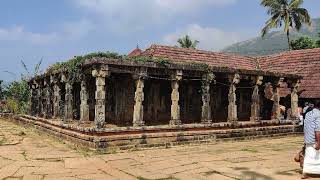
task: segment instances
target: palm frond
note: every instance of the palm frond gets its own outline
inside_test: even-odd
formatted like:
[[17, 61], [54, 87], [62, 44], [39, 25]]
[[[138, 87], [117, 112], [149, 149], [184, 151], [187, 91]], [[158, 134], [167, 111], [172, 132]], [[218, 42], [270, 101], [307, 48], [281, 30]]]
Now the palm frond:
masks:
[[261, 36], [263, 37], [268, 33], [270, 29], [279, 27], [281, 24], [281, 20], [280, 22], [281, 16], [278, 14], [276, 14], [270, 18], [266, 23], [265, 27], [263, 28], [261, 32]]
[[301, 6], [303, 4], [304, 0], [291, 0], [291, 1], [288, 7], [291, 9], [297, 8]]
[[307, 9], [303, 8], [297, 8], [293, 10], [295, 11], [295, 12], [299, 18], [301, 22], [306, 24], [310, 26], [312, 22], [311, 19], [311, 18], [309, 14]]
[[15, 73], [8, 71], [2, 71], [6, 73], [7, 73], [16, 77], [17, 75]]

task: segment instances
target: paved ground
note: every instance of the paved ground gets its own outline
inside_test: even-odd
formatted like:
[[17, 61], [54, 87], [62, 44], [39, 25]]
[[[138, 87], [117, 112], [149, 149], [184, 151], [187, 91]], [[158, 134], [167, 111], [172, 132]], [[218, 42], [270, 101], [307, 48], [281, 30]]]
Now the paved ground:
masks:
[[153, 149], [120, 153], [104, 154], [101, 152], [95, 152], [76, 149], [45, 135], [41, 135], [30, 129], [26, 129], [9, 122], [0, 119], [0, 179], [109, 179], [189, 179], [257, 179], [266, 180], [279, 179], [283, 180], [296, 179], [300, 179], [300, 170], [298, 165], [292, 159], [299, 149], [302, 143], [302, 137], [290, 137], [274, 139], [268, 139], [239, 142], [230, 142], [206, 145], [182, 146], [166, 149]]

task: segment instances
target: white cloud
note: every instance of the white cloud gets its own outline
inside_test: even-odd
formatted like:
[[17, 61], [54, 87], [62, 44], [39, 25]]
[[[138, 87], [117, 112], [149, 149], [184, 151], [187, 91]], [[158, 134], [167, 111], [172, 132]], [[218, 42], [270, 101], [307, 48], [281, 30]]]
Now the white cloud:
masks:
[[41, 45], [50, 44], [58, 42], [62, 40], [72, 40], [79, 39], [84, 36], [88, 34], [94, 27], [90, 22], [85, 20], [82, 20], [78, 22], [71, 22], [63, 24], [56, 32], [43, 33], [33, 32], [28, 31], [22, 26], [16, 26], [8, 28], [0, 28], [0, 41], [15, 41], [24, 42], [36, 45]]
[[236, 3], [236, 0], [155, 0], [155, 4], [161, 8], [172, 11], [172, 12], [189, 13], [188, 10], [193, 10], [209, 5], [209, 6], [220, 7], [225, 6]]
[[190, 24], [183, 30], [179, 30], [173, 33], [168, 34], [163, 37], [163, 41], [165, 44], [172, 45], [177, 45], [177, 40], [181, 37], [185, 35], [188, 35], [193, 39], [200, 41], [199, 45], [198, 46], [199, 49], [209, 50], [213, 50], [215, 51], [220, 50], [228, 45], [238, 42], [246, 38], [244, 35], [238, 33], [232, 32], [227, 32], [217, 28], [211, 27], [203, 27], [197, 24]]
[[101, 16], [103, 21], [111, 28], [117, 31], [126, 31], [139, 30], [145, 28], [146, 25], [150, 25], [167, 23], [174, 20], [179, 16], [196, 16], [200, 10], [204, 7], [220, 7], [229, 5], [233, 4], [238, 0], [74, 0], [75, 5], [85, 10], [93, 13], [99, 16], [96, 17]]
[[20, 26], [14, 26], [16, 27], [8, 28], [0, 28], [0, 40], [5, 41], [23, 41], [30, 42], [36, 44], [44, 44], [50, 42], [56, 41], [58, 39], [58, 35], [55, 33], [51, 33], [45, 34], [29, 32], [24, 29], [24, 27]]

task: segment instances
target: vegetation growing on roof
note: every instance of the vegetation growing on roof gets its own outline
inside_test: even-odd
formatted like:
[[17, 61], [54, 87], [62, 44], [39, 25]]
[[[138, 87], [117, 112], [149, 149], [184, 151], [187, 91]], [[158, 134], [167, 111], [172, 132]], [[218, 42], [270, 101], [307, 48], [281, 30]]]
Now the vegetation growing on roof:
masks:
[[55, 71], [63, 71], [67, 72], [70, 80], [73, 81], [78, 81], [82, 72], [81, 71], [81, 66], [87, 59], [91, 59], [95, 57], [98, 57], [103, 58], [101, 57], [116, 59], [122, 59], [125, 57], [122, 55], [120, 55], [117, 53], [106, 51], [108, 52], [96, 52], [92, 53], [82, 56], [76, 56], [73, 58], [65, 62], [59, 62], [50, 66], [47, 70], [46, 72], [49, 73], [51, 73]]
[[65, 62], [59, 62], [50, 66], [46, 71], [46, 73], [50, 74], [50, 73], [62, 71], [66, 72], [70, 81], [73, 82], [79, 81], [80, 79], [81, 74], [83, 73], [81, 69], [82, 64], [87, 60], [89, 60], [95, 58], [106, 58], [114, 60], [125, 61], [126, 61], [143, 62], [141, 63], [150, 62], [155, 63], [161, 66], [168, 66], [174, 64], [188, 65], [194, 67], [198, 69], [203, 69], [203, 71], [209, 71], [210, 69], [209, 65], [208, 65], [204, 63], [198, 63], [194, 62], [190, 63], [182, 62], [177, 63], [167, 58], [155, 57], [139, 56], [129, 57], [125, 55], [119, 55], [118, 53], [112, 52], [106, 51], [108, 52], [98, 52], [92, 53], [82, 56], [76, 56], [73, 58]]

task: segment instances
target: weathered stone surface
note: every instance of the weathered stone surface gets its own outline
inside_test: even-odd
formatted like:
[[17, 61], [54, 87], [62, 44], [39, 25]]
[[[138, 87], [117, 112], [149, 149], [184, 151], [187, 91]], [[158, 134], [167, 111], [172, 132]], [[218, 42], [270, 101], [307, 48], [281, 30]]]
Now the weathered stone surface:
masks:
[[[75, 150], [69, 146], [56, 139], [40, 134], [36, 133], [32, 130], [18, 126], [0, 118], [0, 129], [4, 137], [9, 140], [22, 138], [14, 132], [21, 131], [25, 132], [23, 139], [18, 144], [10, 145], [0, 145], [0, 179], [114, 179], [226, 179], [300, 179], [299, 164], [288, 160], [300, 150], [303, 143], [303, 136], [293, 136], [277, 138], [244, 141], [221, 142], [217, 143], [178, 146], [171, 148], [162, 148], [146, 149], [139, 151], [127, 151], [120, 153], [115, 152], [108, 154], [79, 149]], [[2, 159], [10, 159], [8, 163], [3, 163]]]
[[64, 107], [65, 119], [73, 119], [73, 96], [72, 92], [73, 84], [72, 86], [71, 82], [66, 82], [65, 86], [66, 90], [65, 95], [65, 105]]
[[298, 99], [299, 101], [298, 94], [298, 89], [300, 86], [300, 80], [299, 80], [297, 81], [296, 81], [292, 83], [291, 92], [291, 118], [292, 120], [296, 120], [299, 119], [298, 106]]
[[92, 72], [92, 76], [96, 78], [96, 90], [95, 97], [96, 101], [95, 106], [95, 123], [97, 128], [101, 128], [104, 126], [105, 122], [106, 115], [105, 104], [106, 95], [105, 91], [106, 87], [105, 88], [106, 83], [106, 79], [105, 78], [110, 75], [110, 72], [108, 70], [108, 66], [102, 66], [104, 67], [100, 67], [100, 69], [94, 69]]
[[240, 81], [240, 76], [239, 74], [235, 74], [235, 75], [229, 77], [230, 87], [229, 86], [228, 103], [229, 101], [228, 108], [228, 122], [234, 122], [238, 120], [237, 115], [236, 95], [236, 86]]
[[203, 75], [202, 82], [202, 109], [201, 118], [201, 122], [205, 124], [207, 123], [211, 123], [212, 121], [211, 113], [210, 100], [210, 85], [212, 81], [213, 81], [215, 77], [213, 73], [211, 73]]
[[170, 125], [179, 125], [181, 124], [180, 113], [179, 96], [179, 82], [182, 78], [182, 71], [178, 71], [178, 69], [173, 76], [172, 74], [172, 80], [171, 85], [172, 89], [171, 98], [172, 103], [171, 106], [171, 116]]
[[61, 90], [58, 84], [56, 82], [53, 87], [54, 89], [53, 104], [53, 116], [54, 118], [58, 118], [60, 115], [60, 108], [61, 96], [60, 92]]
[[277, 78], [273, 83], [272, 81], [273, 93], [273, 102], [274, 100], [272, 111], [272, 117], [271, 117], [272, 119], [280, 121], [281, 116], [280, 109], [280, 103], [279, 105], [280, 99], [280, 86], [282, 83], [284, 79], [282, 78]]
[[258, 76], [254, 78], [254, 84], [255, 84], [252, 95], [251, 113], [250, 121], [259, 121], [260, 119], [260, 101], [261, 101], [260, 99], [259, 88], [262, 84], [263, 78], [263, 76]]
[[144, 111], [143, 108], [144, 94], [143, 89], [144, 91], [144, 80], [141, 78], [140, 78], [136, 80], [136, 87], [135, 98], [135, 102], [133, 116], [133, 126], [136, 127], [143, 126], [144, 124], [143, 115]]
[[45, 77], [44, 84], [44, 97], [45, 101], [44, 108], [45, 106], [44, 111], [44, 117], [47, 118], [51, 118], [52, 116], [52, 104], [51, 99], [52, 93], [50, 92], [52, 92], [50, 84], [50, 79], [46, 78]]
[[86, 79], [82, 79], [81, 83], [80, 100], [81, 98], [80, 111], [80, 120], [83, 121], [89, 121], [89, 107], [88, 103], [89, 95], [87, 88], [87, 84]]

